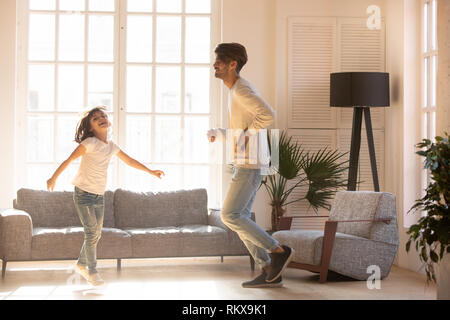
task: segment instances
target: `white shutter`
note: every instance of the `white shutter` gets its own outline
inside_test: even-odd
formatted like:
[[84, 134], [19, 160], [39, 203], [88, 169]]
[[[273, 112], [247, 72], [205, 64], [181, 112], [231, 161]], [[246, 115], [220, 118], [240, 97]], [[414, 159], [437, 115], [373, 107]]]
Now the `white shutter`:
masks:
[[328, 215], [326, 217], [321, 214], [320, 216], [314, 217], [304, 217], [296, 218], [292, 220], [291, 229], [314, 230], [324, 230], [325, 223], [328, 219]]
[[[338, 18], [338, 32], [337, 36], [338, 46], [338, 51], [337, 55], [339, 72], [356, 72], [360, 71], [371, 72], [385, 72], [385, 34], [384, 21], [382, 21], [380, 30], [374, 29], [368, 29], [366, 22], [366, 18]], [[338, 128], [352, 128], [353, 108], [337, 108]], [[384, 129], [384, 108], [371, 108], [372, 125], [373, 129]], [[363, 120], [363, 129], [365, 125]]]
[[[307, 17], [289, 17], [288, 22], [288, 133], [301, 143], [306, 150], [316, 151], [325, 146], [349, 153], [353, 112], [353, 108], [332, 108], [329, 104], [329, 79], [332, 72], [370, 71], [385, 72], [385, 25], [383, 19], [380, 30], [369, 30], [366, 24], [367, 18]], [[371, 108], [371, 114], [380, 189], [384, 189], [384, 108]], [[362, 125], [358, 179], [365, 182], [359, 185], [359, 190], [374, 190], [364, 121]], [[303, 217], [293, 220], [293, 228], [312, 229], [323, 229], [326, 218]], [[288, 206], [286, 214], [290, 216], [312, 216], [314, 212], [305, 200]], [[292, 193], [290, 199], [296, 199], [307, 191], [300, 188]], [[328, 210], [319, 210], [319, 216], [328, 216]], [[344, 177], [348, 178], [348, 172], [344, 172]]]
[[339, 30], [337, 39], [339, 52], [338, 59], [339, 67], [341, 72], [356, 72], [360, 71], [375, 72], [385, 71], [384, 46], [384, 22], [382, 21], [380, 29], [369, 29], [366, 24], [366, 18], [339, 18], [337, 22]]
[[300, 18], [289, 18], [288, 25], [288, 109], [289, 118], [288, 128], [336, 128], [336, 111], [329, 106], [329, 82], [330, 74], [335, 68], [336, 18]]

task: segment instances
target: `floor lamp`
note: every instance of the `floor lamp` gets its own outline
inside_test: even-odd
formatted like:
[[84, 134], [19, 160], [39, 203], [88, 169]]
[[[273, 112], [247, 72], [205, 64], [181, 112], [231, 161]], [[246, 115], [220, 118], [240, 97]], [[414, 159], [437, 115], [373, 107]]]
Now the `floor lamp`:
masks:
[[386, 107], [390, 105], [389, 84], [389, 73], [375, 72], [341, 72], [339, 73], [330, 73], [330, 107], [353, 107], [353, 117], [351, 141], [349, 170], [347, 190], [356, 191], [357, 172], [359, 157], [361, 138], [362, 117], [364, 113], [366, 131], [372, 172], [373, 182], [375, 191], [380, 191], [379, 186], [373, 137], [370, 111], [370, 107]]

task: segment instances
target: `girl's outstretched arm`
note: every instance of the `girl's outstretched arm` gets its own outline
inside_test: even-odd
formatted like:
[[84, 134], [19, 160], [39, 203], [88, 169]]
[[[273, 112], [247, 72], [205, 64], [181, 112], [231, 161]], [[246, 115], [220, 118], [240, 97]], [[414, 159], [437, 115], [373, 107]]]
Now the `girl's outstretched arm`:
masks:
[[133, 158], [129, 156], [121, 150], [117, 153], [117, 155], [123, 162], [132, 167], [146, 172], [155, 176], [161, 179], [161, 176], [164, 176], [165, 174], [163, 171], [159, 170], [151, 170], [141, 163]]
[[86, 151], [86, 147], [84, 145], [80, 144], [79, 145], [72, 153], [56, 170], [50, 179], [47, 180], [47, 188], [49, 191], [53, 191], [54, 187], [55, 187], [56, 181], [60, 174], [68, 167], [71, 162], [79, 157], [84, 155]]

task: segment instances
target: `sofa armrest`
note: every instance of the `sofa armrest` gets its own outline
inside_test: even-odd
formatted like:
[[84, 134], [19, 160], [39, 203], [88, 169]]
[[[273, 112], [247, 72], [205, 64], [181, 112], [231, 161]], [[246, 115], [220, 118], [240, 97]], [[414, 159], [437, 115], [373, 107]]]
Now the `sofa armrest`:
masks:
[[33, 228], [32, 224], [32, 220], [29, 214], [24, 211], [15, 209], [6, 209], [0, 211], [0, 250], [1, 258], [6, 261], [17, 260], [29, 260], [31, 257], [31, 248], [32, 232]]
[[228, 229], [224, 223], [222, 222], [221, 215], [221, 210], [219, 209], [209, 209], [208, 214], [208, 225], [219, 227], [225, 229], [225, 230]]
[[[221, 216], [221, 209], [209, 209], [208, 218], [208, 225], [215, 226], [221, 228], [227, 232], [228, 237], [229, 245], [226, 249], [227, 254], [244, 254], [248, 253], [248, 251], [244, 244], [237, 233], [232, 230], [227, 226], [223, 222]], [[253, 211], [251, 214], [251, 219], [255, 222], [255, 215]]]

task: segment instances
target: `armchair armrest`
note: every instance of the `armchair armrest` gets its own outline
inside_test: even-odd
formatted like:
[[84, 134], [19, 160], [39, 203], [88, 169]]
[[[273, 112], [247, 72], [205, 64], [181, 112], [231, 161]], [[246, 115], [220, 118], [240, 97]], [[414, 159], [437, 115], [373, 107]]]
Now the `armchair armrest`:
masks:
[[328, 216], [317, 216], [313, 215], [315, 216], [297, 216], [281, 217], [278, 224], [278, 230], [290, 230], [292, 225], [292, 220], [295, 218], [300, 218], [298, 219], [305, 218], [328, 218]]
[[354, 222], [383, 222], [387, 224], [391, 224], [390, 223], [392, 219], [390, 218], [381, 218], [377, 219], [365, 219], [347, 220], [331, 220], [329, 221], [339, 222], [337, 223]]
[[[313, 217], [318, 218], [326, 218], [329, 216], [292, 216], [288, 217], [281, 217], [278, 226], [278, 230], [290, 230], [290, 229], [292, 225], [292, 220], [295, 218], [309, 218]], [[331, 221], [339, 223], [354, 222], [383, 222], [389, 225], [392, 219], [390, 218], [380, 218], [378, 219], [367, 219], [345, 220], [329, 220], [325, 222], [331, 222]]]
[[32, 220], [29, 214], [24, 211], [15, 209], [6, 209], [0, 211], [0, 257], [4, 260], [27, 260], [31, 258], [32, 223]]

